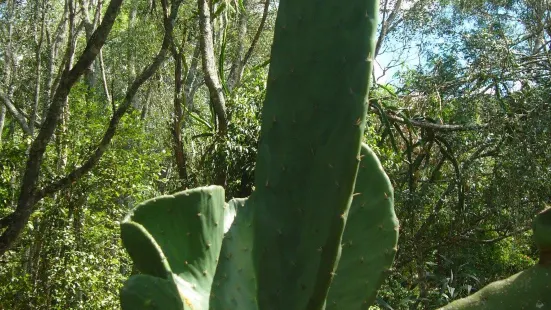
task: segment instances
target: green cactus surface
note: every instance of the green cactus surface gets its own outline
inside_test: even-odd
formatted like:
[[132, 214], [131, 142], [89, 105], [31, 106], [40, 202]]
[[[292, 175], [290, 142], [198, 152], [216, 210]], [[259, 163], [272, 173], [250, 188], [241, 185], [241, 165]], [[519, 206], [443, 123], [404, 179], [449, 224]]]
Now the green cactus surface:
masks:
[[362, 147], [377, 26], [378, 0], [356, 0], [345, 2], [338, 0], [280, 0], [270, 64], [255, 174], [255, 190], [249, 199], [235, 199], [225, 204], [223, 188], [215, 186], [200, 188], [154, 199], [137, 206], [121, 226], [123, 242], [141, 274], [132, 276], [121, 291], [122, 309], [197, 309], [291, 310], [308, 309], [367, 309], [374, 299], [378, 288], [394, 259], [398, 234], [398, 224], [393, 208], [393, 189], [377, 158], [367, 146]]
[[[124, 309], [261, 309], [257, 301], [258, 292], [256, 274], [253, 264], [254, 232], [253, 222], [255, 209], [248, 199], [233, 199], [227, 204], [222, 204], [223, 188], [213, 186], [183, 192], [173, 196], [166, 196], [147, 201], [137, 207], [122, 225], [123, 242], [139, 270], [146, 274], [132, 276], [121, 291], [121, 304]], [[343, 240], [344, 244], [338, 269], [330, 290], [327, 309], [353, 308], [367, 309], [376, 295], [376, 291], [392, 262], [395, 252], [398, 233], [398, 223], [393, 210], [393, 189], [377, 158], [367, 145], [361, 147], [360, 163], [355, 190]], [[175, 275], [169, 262], [177, 265], [183, 259], [169, 254], [167, 259], [164, 252], [171, 249], [160, 245], [144, 226], [152, 229], [162, 245], [170, 243], [173, 238], [169, 232], [185, 231], [184, 226], [174, 230], [169, 229], [177, 223], [184, 223], [180, 217], [187, 216], [195, 222], [202, 217], [197, 216], [198, 211], [216, 216], [209, 216], [217, 229], [210, 228], [199, 230], [202, 234], [221, 236], [220, 226], [226, 232], [216, 265], [216, 272], [211, 286], [210, 303], [206, 308], [205, 299], [209, 283], [199, 286], [187, 285], [189, 274]], [[206, 237], [195, 236], [200, 239], [210, 239]], [[223, 213], [223, 221], [219, 220]], [[200, 253], [204, 251], [191, 250]]]
[[468, 297], [455, 301], [444, 307], [440, 310], [522, 310], [536, 310], [551, 309], [551, 261], [550, 257], [551, 249], [550, 237], [551, 227], [551, 208], [539, 213], [533, 223], [534, 239], [540, 253], [540, 259], [538, 264], [524, 271], [518, 273], [506, 279], [491, 283], [472, 295]]
[[[537, 246], [543, 254], [548, 255], [547, 253], [551, 250], [551, 208], [547, 208], [538, 215], [534, 221], [532, 226], [534, 234], [534, 240]], [[542, 259], [547, 260], [547, 255]]]
[[237, 215], [230, 228], [226, 234], [224, 240], [213, 285], [211, 296], [210, 309], [216, 310], [235, 309], [242, 309], [251, 310], [258, 309], [257, 298], [256, 275], [253, 264], [253, 258], [252, 253], [254, 244], [253, 223], [254, 208], [247, 199], [234, 199], [229, 202], [229, 210], [234, 210]]
[[[173, 196], [164, 196], [147, 201], [137, 206], [121, 225], [123, 243], [139, 270], [148, 275], [168, 280], [180, 294], [184, 300], [184, 304], [190, 305], [192, 309], [208, 309], [211, 289], [218, 262], [225, 227], [224, 214], [232, 214], [223, 210], [228, 207], [224, 201], [224, 188], [217, 186], [211, 186], [184, 191]], [[122, 291], [132, 290], [133, 281], [128, 281]], [[143, 286], [146, 280], [139, 280], [136, 285]]]
[[179, 295], [177, 288], [170, 280], [143, 274], [144, 275], [134, 275], [126, 282], [124, 287], [121, 291], [121, 307], [124, 309], [137, 309], [160, 310], [184, 309], [183, 299]]
[[261, 309], [318, 309], [322, 307], [339, 260], [340, 244], [346, 221], [346, 215], [350, 206], [359, 162], [360, 143], [363, 135], [377, 24], [378, 1], [304, 0], [284, 0], [279, 3], [265, 102], [263, 107], [262, 126], [256, 167], [255, 190], [252, 196], [256, 210], [254, 218], [256, 245], [254, 255], [258, 279], [258, 301]]
[[355, 186], [354, 198], [349, 213], [343, 238], [342, 252], [335, 278], [330, 288], [326, 309], [368, 309], [375, 299], [377, 290], [382, 283], [392, 264], [397, 250], [398, 233], [399, 227], [393, 206], [394, 202], [393, 188], [377, 157], [369, 147], [364, 144], [361, 150], [361, 162]]

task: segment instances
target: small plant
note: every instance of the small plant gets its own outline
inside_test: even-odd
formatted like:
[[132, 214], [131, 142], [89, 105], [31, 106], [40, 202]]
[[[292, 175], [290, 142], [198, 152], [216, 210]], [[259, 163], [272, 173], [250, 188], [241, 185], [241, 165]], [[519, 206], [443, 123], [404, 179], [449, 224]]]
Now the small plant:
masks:
[[122, 224], [123, 243], [141, 274], [130, 277], [121, 292], [121, 304], [124, 309], [368, 309], [397, 252], [398, 224], [393, 207], [393, 189], [375, 154], [361, 142], [364, 131], [377, 24], [378, 0], [358, 0], [350, 1], [280, 0], [265, 101], [262, 113], [262, 125], [255, 172], [255, 190], [248, 199], [235, 199], [225, 204], [224, 189], [217, 186], [204, 187], [154, 199], [137, 206]]

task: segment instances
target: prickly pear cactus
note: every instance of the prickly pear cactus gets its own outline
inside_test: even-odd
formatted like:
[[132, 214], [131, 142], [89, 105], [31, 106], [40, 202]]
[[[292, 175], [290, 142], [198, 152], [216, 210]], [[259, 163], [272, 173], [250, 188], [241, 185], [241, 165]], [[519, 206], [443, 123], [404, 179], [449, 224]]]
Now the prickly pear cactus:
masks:
[[537, 265], [503, 280], [491, 283], [474, 294], [470, 296], [456, 301], [440, 309], [443, 310], [516, 310], [520, 309], [529, 310], [538, 310], [551, 309], [551, 207], [538, 214], [533, 223], [534, 240], [540, 252], [540, 259]]
[[364, 128], [377, 25], [378, 0], [355, 0], [344, 2], [340, 0], [281, 0], [279, 4], [262, 124], [255, 178], [255, 192], [247, 199], [239, 199], [224, 203], [224, 189], [215, 186], [200, 188], [148, 201], [138, 206], [122, 225], [123, 243], [142, 275], [131, 276], [121, 292], [122, 309], [267, 309], [367, 309], [374, 299], [378, 288], [394, 259], [398, 235], [398, 224], [393, 207], [393, 189], [377, 158], [367, 146], [361, 144]]
[[[137, 206], [121, 225], [121, 235], [123, 243], [136, 266], [145, 275], [132, 276], [121, 291], [121, 302], [123, 309], [181, 309], [175, 305], [193, 305], [193, 309], [208, 309], [210, 293], [225, 230], [227, 221], [231, 221], [233, 217], [232, 211], [224, 211], [232, 207], [224, 203], [224, 189], [215, 185], [181, 192], [173, 196], [163, 196], [145, 202]], [[172, 307], [166, 307], [167, 296], [176, 296], [180, 304], [171, 302]], [[162, 297], [155, 293], [171, 286], [171, 290]], [[142, 295], [141, 308], [135, 299], [136, 295]], [[146, 296], [141, 292], [147, 292]]]
[[316, 1], [308, 0], [280, 1], [275, 30], [266, 96], [262, 113], [263, 117], [256, 171], [255, 185], [256, 189], [251, 198], [255, 207], [255, 238], [254, 259], [259, 290], [258, 301], [261, 309], [318, 309], [322, 307], [339, 260], [341, 240], [352, 198], [360, 156], [360, 148], [365, 122], [369, 81], [372, 66], [378, 1], [372, 0], [343, 1], [339, 0]]
[[377, 290], [388, 273], [397, 251], [398, 231], [399, 227], [393, 206], [394, 195], [390, 181], [384, 172], [379, 160], [370, 148], [366, 144], [362, 145], [360, 166], [356, 181], [353, 201], [348, 216], [342, 243], [342, 252], [335, 277], [330, 288], [326, 309], [367, 309], [375, 299]]

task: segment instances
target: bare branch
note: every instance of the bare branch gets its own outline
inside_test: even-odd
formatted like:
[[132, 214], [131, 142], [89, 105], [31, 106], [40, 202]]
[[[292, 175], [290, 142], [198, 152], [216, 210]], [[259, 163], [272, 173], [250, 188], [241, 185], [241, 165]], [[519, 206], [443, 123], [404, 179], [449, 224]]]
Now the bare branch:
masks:
[[[392, 121], [404, 124], [410, 124], [416, 127], [435, 130], [436, 131], [467, 131], [478, 130], [483, 129], [488, 127], [488, 124], [468, 124], [464, 125], [448, 124], [441, 124], [415, 120], [411, 119], [407, 120], [390, 112], [385, 112], [388, 119]], [[380, 115], [380, 113], [377, 109], [370, 107], [370, 112], [375, 114]]]
[[259, 39], [261, 34], [264, 29], [268, 14], [271, 0], [265, 0], [264, 9], [260, 25], [259, 26], [251, 43], [251, 45], [244, 58], [242, 62], [246, 64], [252, 55], [253, 52]]
[[483, 244], [490, 244], [495, 243], [508, 238], [519, 234], [527, 231], [531, 230], [531, 227], [526, 227], [519, 229], [500, 236], [495, 238], [489, 239], [480, 239], [463, 236], [459, 237], [460, 240], [476, 243]]
[[27, 123], [27, 121], [22, 113], [20, 113], [16, 107], [13, 104], [6, 94], [0, 93], [0, 98], [4, 103], [5, 106], [10, 113], [17, 121], [19, 123], [25, 134], [30, 135], [31, 135], [31, 130]]
[[112, 102], [111, 95], [110, 97], [109, 90], [107, 80], [106, 78], [105, 65], [104, 63], [102, 50], [101, 49], [99, 55], [100, 63], [100, 67], [102, 75], [102, 80], [103, 86], [107, 101], [110, 102]]
[[383, 22], [379, 36], [376, 45], [375, 51], [375, 55], [379, 55], [379, 52], [386, 37], [389, 31], [389, 28], [397, 16], [398, 12], [400, 11], [402, 2], [404, 0], [397, 0], [393, 8], [391, 13], [387, 19], [382, 21]]

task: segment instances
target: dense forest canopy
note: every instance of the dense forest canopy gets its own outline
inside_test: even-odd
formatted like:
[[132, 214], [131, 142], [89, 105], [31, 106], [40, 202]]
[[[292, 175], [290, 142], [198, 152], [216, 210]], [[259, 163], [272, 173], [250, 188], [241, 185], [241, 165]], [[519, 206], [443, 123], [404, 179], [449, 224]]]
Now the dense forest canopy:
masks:
[[[120, 244], [119, 223], [131, 208], [145, 199], [207, 184], [224, 185], [227, 197], [247, 197], [253, 190], [255, 157], [278, 1], [264, 0], [0, 0], [0, 267], [0, 309], [118, 309], [118, 290], [133, 271], [132, 263]], [[543, 0], [380, 0], [380, 15], [373, 82], [369, 102], [368, 125], [364, 139], [378, 155], [393, 184], [401, 232], [397, 257], [390, 275], [377, 296], [378, 309], [433, 309], [470, 294], [488, 283], [533, 265], [537, 258], [529, 227], [535, 214], [551, 203], [551, 3]]]

